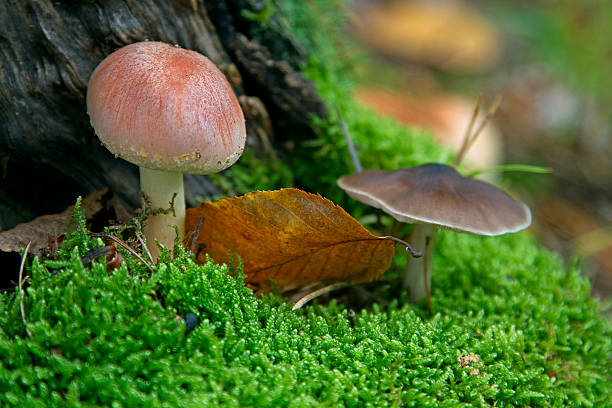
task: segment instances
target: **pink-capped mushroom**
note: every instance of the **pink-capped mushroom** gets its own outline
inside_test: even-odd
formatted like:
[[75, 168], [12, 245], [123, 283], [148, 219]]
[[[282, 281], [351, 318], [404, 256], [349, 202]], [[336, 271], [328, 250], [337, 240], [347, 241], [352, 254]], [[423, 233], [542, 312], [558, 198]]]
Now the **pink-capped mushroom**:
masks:
[[104, 146], [115, 155], [139, 166], [141, 189], [154, 208], [167, 208], [174, 196], [174, 213], [157, 215], [147, 220], [143, 229], [153, 256], [156, 260], [160, 252], [153, 240], [172, 248], [176, 233], [169, 225], [177, 225], [181, 240], [184, 232], [185, 202], [183, 188], [183, 173], [200, 174], [216, 173], [234, 164], [242, 154], [246, 137], [245, 120], [239, 103], [230, 85], [221, 71], [206, 57], [196, 52], [159, 42], [139, 42], [118, 49], [103, 60], [92, 73], [87, 92], [87, 108], [92, 125]]

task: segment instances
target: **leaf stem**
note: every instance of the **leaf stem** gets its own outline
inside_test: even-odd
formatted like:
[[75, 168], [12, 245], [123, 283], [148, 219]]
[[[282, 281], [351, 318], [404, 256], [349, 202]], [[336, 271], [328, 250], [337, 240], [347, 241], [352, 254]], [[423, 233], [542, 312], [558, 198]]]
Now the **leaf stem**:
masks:
[[414, 250], [410, 244], [409, 244], [405, 241], [399, 238], [392, 236], [384, 236], [379, 238], [383, 239], [387, 239], [405, 246], [406, 250], [410, 253], [412, 257], [417, 258], [421, 257], [424, 255], [423, 254]]

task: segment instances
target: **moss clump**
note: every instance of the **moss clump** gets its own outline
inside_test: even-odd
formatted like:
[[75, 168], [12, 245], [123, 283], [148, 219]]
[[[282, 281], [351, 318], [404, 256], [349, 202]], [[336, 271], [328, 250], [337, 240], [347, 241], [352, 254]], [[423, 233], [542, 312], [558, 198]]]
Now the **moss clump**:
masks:
[[[0, 294], [0, 406], [142, 406], [153, 407], [230, 406], [285, 407], [332, 406], [495, 407], [612, 406], [612, 329], [597, 301], [589, 298], [589, 284], [574, 265], [565, 267], [559, 257], [538, 247], [523, 234], [491, 239], [447, 232], [440, 233], [433, 278], [434, 294], [431, 313], [406, 302], [405, 296], [389, 292], [388, 304], [358, 310], [352, 323], [343, 305], [311, 306], [293, 313], [284, 301], [272, 295], [257, 299], [243, 283], [240, 267], [230, 268], [209, 262], [199, 266], [179, 247], [172, 257], [166, 252], [153, 275], [127, 252], [123, 266], [108, 273], [102, 259], [84, 266], [80, 258], [91, 248], [103, 243], [88, 236], [82, 216], [77, 216], [77, 230], [68, 236], [55, 261], [34, 260], [26, 269], [30, 278], [22, 300], [32, 338], [27, 336], [19, 309], [19, 292]], [[305, 19], [314, 28], [308, 49], [316, 51], [305, 69], [328, 101], [339, 103], [345, 119], [358, 143], [366, 166], [391, 168], [447, 158], [448, 154], [426, 139], [386, 119], [378, 119], [342, 95], [351, 80], [334, 82], [344, 67], [331, 58], [325, 66], [318, 57], [331, 50], [324, 28], [338, 26], [338, 2], [285, 2], [280, 6], [293, 29], [305, 31]], [[321, 139], [302, 147], [302, 159], [295, 159], [296, 181], [333, 199], [341, 196], [334, 179], [352, 169], [334, 116], [320, 124]], [[201, 323], [187, 335], [182, 317], [195, 312]], [[314, 171], [310, 154], [325, 162], [325, 173]], [[245, 170], [239, 189], [248, 189], [252, 181]], [[282, 183], [286, 179], [272, 177], [266, 183]], [[320, 11], [329, 16], [327, 20], [319, 18]]]
[[[589, 285], [574, 267], [564, 268], [558, 257], [517, 236], [495, 239], [445, 233], [441, 235], [434, 279], [435, 294], [431, 314], [407, 303], [403, 295], [390, 300], [390, 305], [358, 311], [352, 323], [342, 305], [314, 306], [295, 312], [278, 297], [256, 298], [244, 284], [240, 269], [216, 265], [211, 261], [199, 266], [179, 247], [172, 258], [166, 251], [155, 273], [150, 275], [126, 252], [126, 263], [108, 273], [102, 259], [85, 267], [80, 259], [86, 248], [102, 245], [99, 240], [91, 240], [80, 226], [63, 245], [58, 260], [43, 262], [36, 258], [28, 268], [29, 286], [22, 297], [31, 338], [27, 336], [19, 309], [19, 293], [0, 294], [0, 406], [270, 406], [489, 406], [608, 406], [611, 402], [611, 325], [599, 314], [598, 303], [588, 297]], [[200, 323], [189, 335], [178, 314], [197, 313]]]

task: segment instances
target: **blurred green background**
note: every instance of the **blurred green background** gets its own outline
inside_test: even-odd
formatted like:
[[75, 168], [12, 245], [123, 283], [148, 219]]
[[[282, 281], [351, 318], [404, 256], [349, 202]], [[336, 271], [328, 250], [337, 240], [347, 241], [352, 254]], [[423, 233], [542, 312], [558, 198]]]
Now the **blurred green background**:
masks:
[[356, 82], [355, 95], [362, 103], [384, 114], [392, 116], [407, 124], [424, 128], [456, 151], [457, 141], [467, 125], [477, 95], [482, 92], [485, 107], [499, 94], [504, 99], [492, 125], [471, 152], [473, 169], [504, 163], [529, 164], [552, 168], [552, 174], [503, 173], [496, 179], [530, 205], [534, 213], [533, 230], [544, 244], [570, 258], [583, 259], [584, 269], [594, 279], [594, 293], [605, 297], [612, 294], [612, 77], [612, 3], [604, 0], [568, 1], [460, 1], [360, 0], [350, 4], [350, 21], [337, 28], [346, 35], [346, 42], [338, 46], [352, 59]]

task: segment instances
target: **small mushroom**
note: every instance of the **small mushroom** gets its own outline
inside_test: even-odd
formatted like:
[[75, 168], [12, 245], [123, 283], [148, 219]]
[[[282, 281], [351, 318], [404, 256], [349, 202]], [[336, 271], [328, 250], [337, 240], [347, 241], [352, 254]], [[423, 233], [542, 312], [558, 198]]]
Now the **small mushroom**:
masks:
[[[87, 107], [92, 125], [103, 144], [115, 155], [139, 166], [141, 189], [154, 208], [167, 208], [172, 199], [174, 214], [157, 214], [146, 221], [144, 232], [149, 244], [156, 239], [165, 246], [172, 247], [176, 234], [168, 225], [177, 225], [181, 240], [184, 232], [185, 202], [183, 188], [183, 173], [200, 174], [216, 173], [232, 165], [242, 154], [246, 136], [244, 116], [234, 92], [222, 72], [206, 57], [196, 52], [159, 42], [141, 42], [126, 46], [112, 53], [97, 66], [90, 79], [87, 92]], [[155, 260], [160, 253], [156, 245], [149, 245]]]
[[531, 213], [526, 205], [514, 199], [493, 185], [460, 175], [453, 167], [442, 164], [430, 163], [411, 168], [390, 171], [378, 170], [367, 170], [340, 178], [337, 183], [350, 196], [359, 201], [383, 210], [399, 221], [414, 224], [409, 241], [415, 250], [423, 253], [424, 257], [408, 261], [403, 287], [410, 290], [410, 300], [416, 302], [425, 297], [429, 306], [430, 296], [432, 261], [437, 228], [441, 228], [480, 235], [493, 236], [521, 230], [529, 226], [531, 222]]

